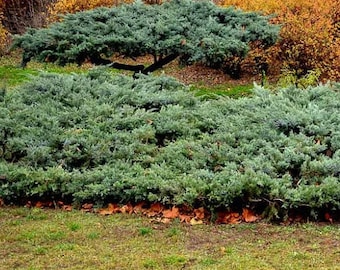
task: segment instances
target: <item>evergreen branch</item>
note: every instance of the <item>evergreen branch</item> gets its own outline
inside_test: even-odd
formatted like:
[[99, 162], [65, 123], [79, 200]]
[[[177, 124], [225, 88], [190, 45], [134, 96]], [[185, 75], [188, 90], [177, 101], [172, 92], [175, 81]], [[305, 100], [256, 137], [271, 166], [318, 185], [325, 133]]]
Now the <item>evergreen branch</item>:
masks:
[[91, 62], [96, 65], [105, 65], [109, 67], [119, 69], [133, 71], [137, 73], [143, 71], [145, 67], [143, 66], [145, 65], [132, 65], [124, 64], [116, 62], [113, 62], [107, 59], [103, 59], [103, 58], [96, 56], [94, 56], [90, 58]]
[[179, 55], [180, 54], [171, 54], [163, 58], [161, 58], [157, 61], [143, 70], [142, 71], [143, 74], [146, 74], [151, 73], [156, 70], [161, 68], [165, 65], [171, 62], [176, 59]]

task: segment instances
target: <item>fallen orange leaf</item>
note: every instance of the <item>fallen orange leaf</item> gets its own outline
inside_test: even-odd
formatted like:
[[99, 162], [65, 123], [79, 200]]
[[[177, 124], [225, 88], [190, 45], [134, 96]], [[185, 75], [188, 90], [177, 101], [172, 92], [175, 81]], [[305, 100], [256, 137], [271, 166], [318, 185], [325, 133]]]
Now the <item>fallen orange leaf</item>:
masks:
[[203, 224], [203, 220], [197, 220], [196, 218], [192, 218], [190, 221], [190, 224], [193, 225], [199, 225]]
[[152, 204], [149, 210], [145, 212], [148, 217], [153, 217], [160, 214], [162, 211], [164, 207], [163, 206], [163, 205], [158, 202], [153, 204]]
[[205, 216], [205, 211], [203, 207], [201, 207], [197, 209], [194, 209], [195, 218], [200, 219], [198, 220], [203, 220]]
[[179, 216], [180, 222], [189, 224], [191, 220], [193, 217], [193, 216], [188, 215], [184, 214], [180, 214]]
[[172, 209], [164, 210], [163, 212], [163, 216], [164, 218], [173, 219], [178, 217], [179, 215], [179, 209], [177, 207], [173, 206]]
[[103, 208], [98, 211], [99, 214], [102, 215], [110, 215], [114, 213], [120, 212], [120, 209], [118, 205], [116, 204], [109, 203], [107, 208]]
[[53, 202], [44, 202], [38, 201], [35, 205], [36, 209], [37, 208], [52, 207], [54, 205]]
[[229, 224], [237, 224], [241, 223], [241, 217], [239, 213], [231, 213], [228, 221]]
[[82, 209], [87, 209], [85, 210], [92, 209], [93, 208], [93, 204], [91, 203], [86, 203], [82, 205]]
[[128, 204], [121, 207], [120, 210], [121, 213], [125, 213], [132, 214], [134, 209], [133, 208], [132, 204], [130, 203], [128, 203]]
[[109, 215], [113, 214], [111, 210], [110, 212], [108, 209], [101, 209], [97, 212], [101, 215], [105, 215], [103, 216], [108, 215]]
[[25, 205], [25, 207], [30, 208], [32, 207], [32, 202], [31, 201], [27, 201]]
[[244, 221], [248, 223], [254, 222], [258, 220], [260, 218], [254, 214], [251, 210], [247, 208], [243, 208], [242, 215]]
[[333, 220], [330, 214], [329, 213], [325, 213], [324, 218], [325, 216], [325, 219], [331, 223], [333, 222]]
[[93, 210], [93, 204], [91, 203], [85, 203], [84, 205], [83, 203], [81, 210], [84, 212], [92, 212]]
[[64, 202], [62, 201], [57, 201], [57, 205], [58, 207], [62, 207], [64, 204]]
[[241, 217], [239, 213], [226, 211], [227, 212], [218, 212], [218, 216], [216, 222], [218, 224], [237, 224], [241, 222]]
[[160, 223], [167, 224], [171, 223], [171, 219], [167, 218], [157, 217], [156, 218], [152, 218], [150, 221], [150, 222], [155, 223]]
[[133, 212], [137, 214], [142, 213], [145, 211], [144, 207], [146, 203], [145, 202], [142, 202], [138, 203], [138, 204], [134, 206], [133, 211]]
[[111, 214], [120, 212], [121, 209], [120, 208], [117, 204], [109, 203], [108, 206], [107, 210], [111, 212]]
[[171, 219], [169, 218], [163, 218], [159, 221], [164, 224], [169, 224], [171, 221]]
[[158, 212], [158, 213], [162, 211], [164, 207], [163, 206], [161, 203], [157, 202], [155, 203], [153, 203], [150, 207], [150, 211]]
[[40, 208], [44, 207], [43, 206], [43, 203], [39, 201], [35, 204], [35, 207]]
[[72, 211], [72, 206], [70, 205], [63, 205], [62, 209], [65, 211]]

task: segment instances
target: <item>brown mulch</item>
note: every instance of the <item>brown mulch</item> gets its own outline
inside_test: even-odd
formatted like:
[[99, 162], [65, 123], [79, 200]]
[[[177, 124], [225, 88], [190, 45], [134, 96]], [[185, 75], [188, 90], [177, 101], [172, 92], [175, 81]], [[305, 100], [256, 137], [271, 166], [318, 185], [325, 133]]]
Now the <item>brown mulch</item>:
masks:
[[[240, 85], [250, 84], [254, 82], [254, 81], [259, 82], [261, 81], [259, 74], [251, 74], [251, 72], [244, 72], [240, 79], [234, 79], [220, 69], [214, 69], [200, 64], [196, 64], [189, 66], [180, 66], [179, 61], [174, 61], [163, 67], [160, 71], [155, 71], [155, 73], [163, 73], [169, 76], [174, 77], [181, 82], [187, 85], [194, 84], [198, 84], [204, 86], [212, 86], [221, 84]], [[143, 64], [147, 65], [153, 62], [152, 56], [147, 56], [139, 57], [135, 59], [126, 58], [119, 56], [112, 59], [114, 61], [127, 64]]]
[[210, 68], [202, 65], [196, 64], [195, 65], [178, 68], [165, 68], [165, 73], [170, 76], [174, 77], [185, 84], [189, 85], [190, 84], [200, 84], [206, 86], [212, 86], [221, 84], [242, 85], [249, 84], [255, 81], [259, 81], [260, 80], [259, 76], [255, 75], [247, 74], [243, 74], [240, 79], [232, 79], [229, 75], [225, 73], [221, 70]]

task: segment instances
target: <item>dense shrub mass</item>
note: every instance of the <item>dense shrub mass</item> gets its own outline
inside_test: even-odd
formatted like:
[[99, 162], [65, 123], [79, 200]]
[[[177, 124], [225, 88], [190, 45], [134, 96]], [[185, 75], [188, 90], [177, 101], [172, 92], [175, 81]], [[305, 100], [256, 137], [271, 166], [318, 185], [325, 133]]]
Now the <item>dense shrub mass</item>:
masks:
[[[228, 57], [235, 56], [242, 57], [247, 54], [250, 42], [257, 41], [266, 46], [272, 45], [276, 40], [279, 28], [269, 23], [267, 18], [256, 13], [244, 12], [230, 8], [228, 9], [219, 7], [209, 1], [173, 0], [160, 5], [148, 5], [138, 1], [132, 4], [109, 8], [99, 8], [92, 10], [65, 15], [62, 22], [55, 23], [44, 29], [32, 29], [21, 36], [16, 36], [13, 43], [13, 47], [21, 48], [23, 52], [23, 67], [32, 59], [44, 62], [55, 62], [62, 65], [69, 63], [81, 64], [88, 61], [98, 65], [109, 65], [115, 68], [126, 69], [147, 74], [180, 57], [182, 63], [191, 64], [197, 62], [216, 67], [223, 65]], [[131, 66], [113, 63], [111, 57], [119, 55], [134, 58], [139, 56], [152, 55], [154, 60], [153, 64], [147, 67], [140, 65]]]
[[316, 214], [325, 209], [340, 211], [340, 142], [339, 85], [329, 85], [303, 90], [291, 88], [281, 90], [274, 94], [256, 87], [254, 97], [238, 99], [221, 98], [214, 100], [199, 100], [185, 87], [173, 79], [165, 77], [142, 76], [136, 79], [122, 76], [112, 77], [100, 70], [95, 70], [86, 75], [56, 75], [46, 74], [14, 91], [2, 93], [0, 101], [0, 197], [9, 202], [16, 202], [33, 197], [72, 200], [76, 203], [91, 201], [99, 203], [110, 202], [159, 201], [170, 204], [202, 205], [214, 209], [221, 207], [241, 207], [248, 204], [266, 206], [282, 217], [288, 210], [303, 207], [311, 214]]

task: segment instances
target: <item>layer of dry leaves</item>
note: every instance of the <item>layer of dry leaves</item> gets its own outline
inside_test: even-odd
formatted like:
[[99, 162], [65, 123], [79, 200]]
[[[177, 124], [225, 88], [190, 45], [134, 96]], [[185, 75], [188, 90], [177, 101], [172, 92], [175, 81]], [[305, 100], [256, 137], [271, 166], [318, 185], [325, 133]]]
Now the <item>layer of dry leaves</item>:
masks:
[[[213, 219], [216, 224], [229, 224], [252, 223], [260, 221], [263, 217], [249, 208], [243, 208], [241, 212], [222, 210], [215, 213], [213, 218], [210, 212], [203, 207], [195, 208], [185, 205], [168, 207], [158, 202], [150, 204], [145, 202], [141, 202], [134, 205], [130, 203], [121, 205], [116, 203], [110, 203], [104, 208], [95, 208], [94, 203], [86, 203], [81, 206], [80, 211], [85, 212], [92, 213], [104, 216], [112, 215], [121, 213], [125, 214], [145, 216], [149, 218], [151, 222], [162, 223], [167, 224], [176, 219], [185, 224], [195, 225], [206, 224], [211, 224]], [[70, 211], [74, 210], [72, 205], [59, 201], [35, 201], [37, 202], [28, 201], [25, 205], [25, 207], [32, 208], [41, 208], [60, 209], [64, 211]], [[304, 218], [300, 215], [293, 215], [292, 213], [286, 221], [282, 223], [284, 225], [305, 222]], [[323, 215], [323, 220], [330, 223], [338, 223], [338, 219], [336, 218], [328, 212]], [[4, 200], [0, 198], [0, 208], [5, 206]]]
[[[185, 205], [180, 207], [175, 206], [168, 208], [157, 202], [150, 205], [144, 202], [142, 202], [135, 205], [129, 204], [120, 206], [116, 204], [108, 204], [107, 208], [103, 208], [98, 210], [93, 210], [93, 205], [89, 204], [84, 204], [81, 210], [90, 212], [93, 211], [101, 215], [110, 215], [118, 213], [136, 214], [146, 216], [153, 221], [163, 223], [169, 223], [175, 219], [179, 219], [183, 223], [194, 225], [204, 224], [209, 222], [211, 215], [204, 207], [194, 208]], [[243, 222], [254, 222], [260, 219], [260, 217], [254, 214], [250, 209], [244, 208], [242, 213], [230, 212], [227, 211], [218, 213], [218, 217], [216, 221], [217, 224], [237, 224]]]
[[[173, 206], [169, 208], [162, 204], [157, 202], [152, 204], [149, 204], [145, 202], [141, 202], [134, 205], [130, 203], [122, 205], [114, 203], [110, 203], [104, 208], [96, 209], [92, 203], [86, 203], [81, 206], [81, 211], [85, 212], [94, 213], [105, 216], [119, 213], [140, 215], [148, 217], [153, 222], [165, 223], [166, 224], [171, 222], [172, 220], [177, 219], [181, 222], [192, 225], [206, 224], [211, 223], [211, 214], [204, 207], [194, 208], [184, 205], [179, 207], [177, 206]], [[261, 219], [259, 215], [257, 215], [251, 210], [247, 208], [244, 208], [241, 213], [228, 211], [223, 211], [217, 212], [216, 224], [238, 224], [243, 222], [250, 223], [258, 221]], [[72, 211], [73, 209], [72, 205], [65, 204], [61, 201], [55, 202], [50, 201], [46, 202], [40, 202], [42, 201], [34, 202], [28, 201], [25, 206], [27, 207], [46, 208], [58, 208], [67, 211]]]

